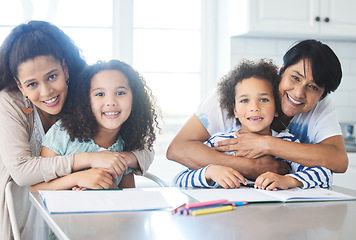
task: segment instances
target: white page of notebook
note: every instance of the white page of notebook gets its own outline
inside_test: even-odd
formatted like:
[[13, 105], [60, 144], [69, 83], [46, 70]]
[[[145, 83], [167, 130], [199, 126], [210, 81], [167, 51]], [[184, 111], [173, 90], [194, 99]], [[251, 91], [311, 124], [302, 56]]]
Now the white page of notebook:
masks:
[[164, 191], [160, 190], [132, 191], [119, 190], [99, 191], [39, 191], [40, 194], [47, 208], [50, 213], [71, 213], [94, 212], [132, 211], [153, 210], [176, 207], [186, 202], [187, 202], [187, 197], [178, 190], [174, 188], [168, 188]]
[[317, 201], [340, 200], [347, 200], [356, 199], [356, 198], [344, 194], [329, 190], [316, 188], [314, 189], [300, 189], [298, 188], [285, 190], [271, 191], [257, 189], [251, 188], [242, 187], [238, 189], [190, 189], [182, 190], [184, 193], [198, 201], [210, 201], [220, 199], [225, 199], [229, 201], [236, 201], [259, 202], [276, 202], [299, 201]]

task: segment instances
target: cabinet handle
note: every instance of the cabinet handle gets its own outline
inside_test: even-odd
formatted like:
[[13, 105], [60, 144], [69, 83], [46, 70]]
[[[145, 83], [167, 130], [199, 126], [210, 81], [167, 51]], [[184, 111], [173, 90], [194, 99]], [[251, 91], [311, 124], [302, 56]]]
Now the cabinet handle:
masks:
[[315, 21], [319, 22], [320, 21], [320, 17], [318, 15], [315, 19]]
[[329, 22], [330, 20], [327, 16], [324, 20], [325, 22]]

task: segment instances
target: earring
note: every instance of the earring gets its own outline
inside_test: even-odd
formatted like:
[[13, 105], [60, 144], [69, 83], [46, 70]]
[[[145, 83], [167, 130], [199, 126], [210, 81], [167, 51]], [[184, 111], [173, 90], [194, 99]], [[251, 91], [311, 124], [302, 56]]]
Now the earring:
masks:
[[69, 79], [67, 79], [66, 82], [67, 86], [69, 83]]
[[26, 114], [28, 114], [32, 113], [33, 109], [33, 107], [31, 107], [31, 103], [27, 96], [26, 97], [26, 107], [22, 107], [22, 111]]

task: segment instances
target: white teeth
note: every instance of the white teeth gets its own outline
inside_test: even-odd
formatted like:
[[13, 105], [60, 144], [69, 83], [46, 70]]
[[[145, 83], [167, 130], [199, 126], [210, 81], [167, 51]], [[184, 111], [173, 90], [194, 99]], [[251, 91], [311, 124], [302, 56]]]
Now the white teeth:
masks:
[[108, 115], [117, 115], [120, 113], [116, 112], [106, 112], [103, 114]]
[[247, 119], [251, 120], [256, 121], [258, 120], [262, 120], [264, 118], [260, 117], [251, 117]]
[[45, 101], [44, 102], [48, 104], [52, 103], [57, 100], [57, 98], [58, 96], [55, 97], [49, 100]]
[[295, 104], [299, 104], [298, 105], [302, 104], [302, 102], [297, 101], [292, 98], [288, 95], [287, 95], [290, 100]]

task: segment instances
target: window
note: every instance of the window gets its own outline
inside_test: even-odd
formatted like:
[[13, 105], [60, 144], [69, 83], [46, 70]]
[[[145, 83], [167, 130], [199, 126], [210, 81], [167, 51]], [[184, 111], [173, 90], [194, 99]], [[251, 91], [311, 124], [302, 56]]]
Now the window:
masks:
[[154, 0], [150, 1], [142, 0], [134, 0], [133, 23], [133, 65], [145, 78], [157, 99], [158, 103], [161, 108], [164, 118], [163, 135], [159, 136], [155, 148], [157, 156], [164, 156], [169, 143], [188, 116], [194, 112], [200, 101], [199, 91], [200, 87], [201, 71], [201, 4], [200, 0]]
[[[31, 20], [43, 20], [51, 22], [60, 28], [71, 37], [74, 41], [82, 50], [84, 55], [89, 63], [93, 63], [99, 60], [107, 60], [112, 58], [113, 43], [112, 39], [113, 7], [113, 1], [79, 0], [74, 1], [68, 0], [32, 0], [28, 1], [24, 0], [14, 0], [10, 1], [2, 1], [0, 4], [0, 42], [2, 42], [12, 29], [23, 22]], [[77, 11], [83, 7], [85, 5], [85, 11]]]
[[[155, 148], [157, 159], [163, 159], [168, 145], [189, 116], [193, 114], [201, 101], [215, 85], [216, 81], [221, 75], [226, 73], [229, 66], [229, 42], [228, 33], [220, 30], [227, 28], [227, 1], [209, 0], [107, 0], [100, 1], [94, 0], [14, 0], [0, 2], [0, 43], [6, 37], [12, 28], [21, 23], [33, 19], [49, 21], [56, 25], [71, 37], [82, 50], [85, 57], [90, 64], [100, 60], [107, 60], [117, 58], [130, 64], [142, 74], [155, 95], [163, 113], [163, 134], [158, 136]], [[220, 23], [224, 27], [218, 29]]]

